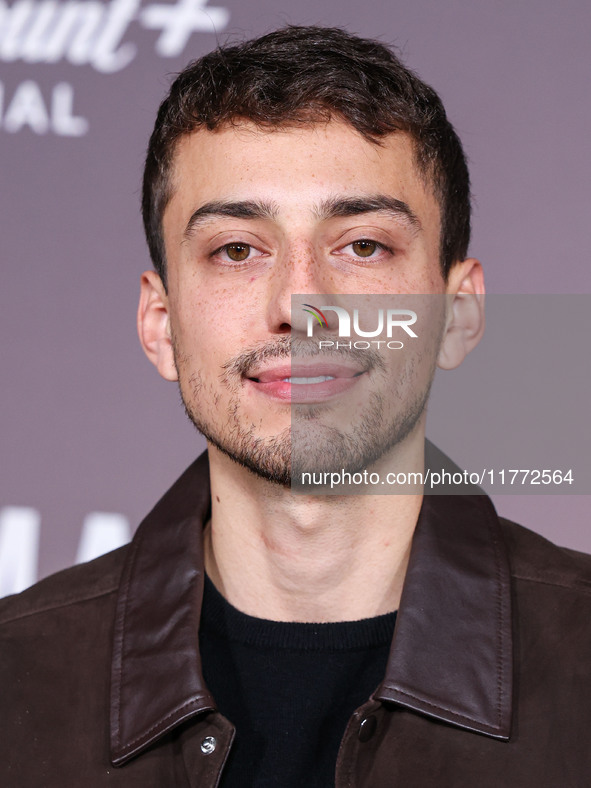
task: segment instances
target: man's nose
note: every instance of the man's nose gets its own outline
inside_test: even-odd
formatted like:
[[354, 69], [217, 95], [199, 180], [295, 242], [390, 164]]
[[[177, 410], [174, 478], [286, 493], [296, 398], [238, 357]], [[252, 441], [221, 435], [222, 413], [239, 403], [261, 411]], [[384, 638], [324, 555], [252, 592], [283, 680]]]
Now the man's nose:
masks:
[[321, 296], [336, 294], [334, 274], [312, 250], [299, 249], [293, 251], [283, 259], [279, 260], [269, 278], [267, 304], [267, 322], [269, 330], [273, 333], [306, 333], [308, 321], [308, 313], [304, 311], [304, 304], [310, 304], [316, 308], [326, 301]]

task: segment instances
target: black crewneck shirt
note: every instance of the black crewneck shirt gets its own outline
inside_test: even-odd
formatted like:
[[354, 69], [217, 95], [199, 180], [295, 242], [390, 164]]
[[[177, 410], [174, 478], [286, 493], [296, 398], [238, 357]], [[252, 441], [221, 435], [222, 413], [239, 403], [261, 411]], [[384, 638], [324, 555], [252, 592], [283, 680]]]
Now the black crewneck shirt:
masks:
[[395, 624], [396, 612], [361, 621], [314, 624], [275, 622], [246, 615], [229, 604], [206, 575], [200, 634], [200, 647], [205, 681], [215, 700], [218, 709], [237, 729], [219, 788], [327, 788], [333, 786], [338, 749], [350, 716], [360, 706], [365, 703], [383, 680]]

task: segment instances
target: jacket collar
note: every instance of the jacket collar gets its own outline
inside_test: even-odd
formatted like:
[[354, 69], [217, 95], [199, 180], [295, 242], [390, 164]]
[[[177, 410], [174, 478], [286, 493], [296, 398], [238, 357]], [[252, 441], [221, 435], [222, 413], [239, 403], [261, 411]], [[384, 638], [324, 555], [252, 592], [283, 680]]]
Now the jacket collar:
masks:
[[424, 498], [413, 540], [385, 679], [375, 695], [376, 699], [393, 702], [435, 718], [474, 731], [503, 739], [509, 738], [511, 722], [513, 662], [509, 563], [497, 516], [490, 499], [483, 495], [473, 496], [428, 496]]
[[198, 635], [204, 576], [200, 531], [210, 512], [208, 454], [202, 454], [185, 472], [157, 504], [140, 525], [131, 544], [120, 582], [116, 613], [111, 685], [111, 758], [115, 765], [123, 764], [180, 723], [196, 714], [215, 708], [214, 700], [206, 688], [201, 671]]
[[[386, 675], [374, 698], [389, 701], [454, 725], [499, 738], [509, 738], [512, 695], [512, 661], [509, 566], [495, 510], [486, 496], [425, 496], [415, 533]], [[137, 530], [126, 559], [119, 590], [116, 615], [111, 694], [111, 754], [114, 765], [122, 765], [189, 717], [215, 709], [215, 703], [204, 682], [201, 669], [198, 635], [204, 576], [200, 531], [210, 512], [208, 459], [206, 452], [197, 459], [157, 504]]]

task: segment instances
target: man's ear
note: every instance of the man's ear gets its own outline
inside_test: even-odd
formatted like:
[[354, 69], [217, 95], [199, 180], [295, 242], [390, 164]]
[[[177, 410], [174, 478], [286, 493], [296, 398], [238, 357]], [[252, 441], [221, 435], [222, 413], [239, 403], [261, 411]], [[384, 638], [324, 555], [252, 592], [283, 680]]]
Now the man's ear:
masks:
[[174, 361], [168, 306], [168, 298], [160, 276], [154, 271], [146, 271], [141, 275], [140, 295], [137, 319], [138, 335], [144, 351], [149, 360], [154, 364], [163, 378], [169, 381], [178, 381], [178, 376]]
[[485, 288], [482, 267], [479, 261], [469, 258], [452, 266], [449, 276], [447, 288], [448, 300], [446, 326], [438, 358], [438, 366], [443, 369], [453, 369], [460, 365], [466, 356], [478, 343], [483, 335], [485, 326], [484, 307]]

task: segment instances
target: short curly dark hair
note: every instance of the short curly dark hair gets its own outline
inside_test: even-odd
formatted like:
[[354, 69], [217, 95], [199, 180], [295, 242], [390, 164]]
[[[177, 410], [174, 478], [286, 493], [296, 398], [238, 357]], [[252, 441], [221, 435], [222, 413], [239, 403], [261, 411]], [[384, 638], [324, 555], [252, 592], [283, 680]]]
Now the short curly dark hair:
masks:
[[379, 42], [358, 37], [338, 28], [287, 26], [264, 36], [235, 45], [222, 46], [188, 65], [175, 79], [167, 96], [160, 106], [147, 152], [143, 182], [142, 211], [147, 241], [154, 266], [166, 287], [166, 262], [161, 219], [172, 192], [170, 175], [177, 140], [203, 127], [212, 130], [238, 119], [247, 119], [263, 128], [328, 121], [332, 116], [342, 118], [367, 139], [379, 145], [381, 136], [397, 131], [407, 132], [414, 139], [416, 162], [420, 172], [432, 185], [441, 213], [440, 263], [445, 279], [453, 263], [465, 259], [470, 237], [470, 189], [468, 168], [461, 143], [437, 94], [402, 63], [391, 50]]

